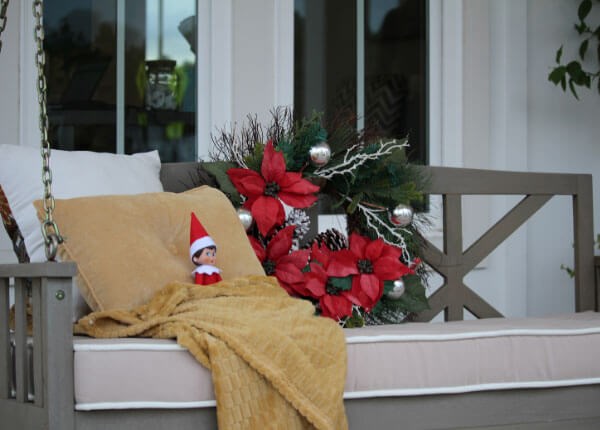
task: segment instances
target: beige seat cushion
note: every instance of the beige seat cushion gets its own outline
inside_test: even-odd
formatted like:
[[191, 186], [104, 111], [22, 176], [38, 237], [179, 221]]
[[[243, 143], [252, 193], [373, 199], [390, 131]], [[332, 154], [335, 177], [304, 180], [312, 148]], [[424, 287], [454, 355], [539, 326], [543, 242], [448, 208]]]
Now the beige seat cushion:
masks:
[[[104, 196], [57, 200], [54, 216], [66, 240], [59, 250], [60, 257], [65, 261], [76, 261], [79, 271], [79, 289], [92, 310], [129, 309], [144, 303], [170, 281], [193, 282], [191, 274], [194, 267], [189, 258], [189, 235], [191, 212], [195, 213], [218, 246], [217, 264], [221, 270], [224, 279], [246, 275], [265, 275], [262, 267], [251, 247], [235, 210], [225, 195], [217, 189], [204, 186], [181, 193], [150, 193], [126, 196]], [[39, 200], [36, 204], [41, 217], [41, 205]]]
[[[587, 312], [550, 318], [498, 319], [444, 323], [412, 323], [345, 330], [348, 356], [348, 367], [344, 398], [404, 396], [496, 390], [600, 384], [600, 313]], [[189, 353], [173, 341], [148, 339], [99, 339], [77, 338], [74, 347], [76, 410], [139, 408], [186, 408], [215, 406], [210, 372], [197, 363]]]

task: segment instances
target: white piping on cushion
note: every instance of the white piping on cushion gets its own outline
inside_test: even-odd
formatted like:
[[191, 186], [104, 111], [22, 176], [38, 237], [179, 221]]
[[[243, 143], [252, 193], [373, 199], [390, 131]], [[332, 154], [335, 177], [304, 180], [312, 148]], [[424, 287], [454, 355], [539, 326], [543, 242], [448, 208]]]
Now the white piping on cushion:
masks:
[[[389, 342], [430, 341], [443, 341], [482, 338], [489, 338], [505, 336], [570, 336], [596, 334], [600, 334], [600, 327], [591, 327], [589, 328], [567, 329], [513, 329], [457, 333], [441, 334], [398, 334], [363, 336], [348, 336], [346, 340], [346, 344], [357, 344], [366, 343]], [[175, 343], [74, 343], [74, 352], [85, 351], [181, 351], [188, 350]]]
[[216, 407], [216, 400], [208, 400], [206, 401], [180, 402], [143, 401], [132, 402], [128, 401], [120, 402], [105, 402], [79, 403], [75, 405], [75, 409], [79, 411], [106, 410], [141, 409], [182, 409], [199, 408]]
[[[531, 388], [548, 388], [600, 384], [600, 378], [585, 378], [579, 379], [501, 383], [490, 383], [464, 386], [394, 389], [344, 392], [343, 399], [354, 399], [384, 397], [421, 396], [427, 395], [454, 394], [482, 391], [505, 390]], [[136, 409], [182, 409], [216, 407], [216, 401], [212, 400], [205, 401], [183, 402], [138, 401], [134, 402], [109, 402], [79, 403], [75, 405], [75, 409], [79, 411]]]
[[485, 331], [455, 333], [441, 334], [397, 334], [364, 336], [349, 336], [346, 340], [347, 344], [373, 343], [382, 342], [398, 342], [421, 341], [439, 341], [458, 340], [480, 338], [489, 338], [507, 336], [570, 336], [596, 334], [600, 334], [600, 327], [592, 327], [588, 328], [568, 329], [512, 329]]
[[89, 351], [187, 351], [187, 349], [175, 343], [97, 343], [99, 344], [91, 343], [75, 343], [72, 349], [76, 352]]
[[480, 384], [463, 386], [439, 387], [372, 390], [363, 391], [345, 392], [343, 397], [346, 399], [354, 399], [380, 397], [410, 396], [465, 393], [479, 391], [505, 390], [527, 388], [546, 388], [587, 385], [600, 384], [600, 378], [583, 378], [577, 379], [542, 381], [530, 381]]

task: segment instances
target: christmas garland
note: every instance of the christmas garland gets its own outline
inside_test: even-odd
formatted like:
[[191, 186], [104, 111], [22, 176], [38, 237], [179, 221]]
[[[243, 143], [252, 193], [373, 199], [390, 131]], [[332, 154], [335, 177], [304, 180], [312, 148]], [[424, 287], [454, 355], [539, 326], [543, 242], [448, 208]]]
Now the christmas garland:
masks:
[[[248, 121], [238, 132], [235, 127], [213, 135], [213, 150], [210, 163], [201, 163], [201, 175], [206, 176], [227, 195], [235, 206], [253, 247], [267, 274], [275, 276], [290, 295], [311, 300], [318, 314], [335, 319], [347, 327], [402, 322], [428, 307], [425, 291], [426, 272], [419, 256], [419, 231], [427, 222], [422, 216], [414, 214], [413, 206], [422, 204], [426, 179], [406, 158], [407, 140], [386, 139], [369, 130], [356, 131], [352, 118], [336, 120], [326, 128], [319, 113], [296, 122], [290, 109], [275, 109], [271, 114], [271, 122], [264, 127], [255, 117], [248, 116]], [[330, 209], [346, 214], [348, 232], [343, 233], [333, 228], [308, 238], [311, 219], [305, 210], [318, 204], [322, 207], [325, 200], [329, 201]]]

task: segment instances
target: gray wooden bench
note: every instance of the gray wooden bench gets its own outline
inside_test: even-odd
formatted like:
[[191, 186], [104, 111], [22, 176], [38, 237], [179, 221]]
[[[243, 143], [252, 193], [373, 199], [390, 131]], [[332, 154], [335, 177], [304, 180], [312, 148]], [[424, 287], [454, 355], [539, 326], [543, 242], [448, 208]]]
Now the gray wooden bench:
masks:
[[[66, 430], [77, 429], [194, 429], [215, 427], [214, 409], [80, 411], [75, 411], [73, 388], [73, 341], [71, 329], [71, 289], [77, 270], [75, 263], [0, 264], [0, 420], [1, 428]], [[444, 276], [444, 285], [430, 297], [431, 310], [418, 315], [421, 321], [428, 321], [443, 310], [446, 321], [463, 319], [464, 309], [481, 318], [501, 316], [498, 312], [463, 283], [464, 276], [555, 194], [572, 196], [574, 232], [575, 308], [577, 312], [598, 310], [600, 257], [594, 257], [593, 243], [592, 184], [591, 175], [502, 172], [455, 168], [425, 167], [431, 178], [429, 193], [443, 196], [444, 234], [442, 251], [427, 243], [424, 252], [425, 261]], [[346, 400], [346, 406], [351, 428], [566, 428], [600, 428], [600, 385], [490, 391], [471, 393], [407, 396]], [[526, 195], [517, 206], [467, 249], [463, 251], [461, 200], [462, 195], [497, 195]], [[166, 190], [178, 192], [189, 187], [197, 165], [193, 163], [163, 164], [161, 178]], [[9, 285], [12, 281], [15, 292], [15, 331], [9, 332]], [[33, 311], [33, 334], [28, 337], [25, 302], [29, 293]], [[27, 341], [32, 338], [33, 346], [30, 361]], [[34, 390], [33, 400], [28, 394], [29, 384]], [[14, 373], [15, 391], [10, 390]], [[10, 339], [14, 338], [14, 358]]]

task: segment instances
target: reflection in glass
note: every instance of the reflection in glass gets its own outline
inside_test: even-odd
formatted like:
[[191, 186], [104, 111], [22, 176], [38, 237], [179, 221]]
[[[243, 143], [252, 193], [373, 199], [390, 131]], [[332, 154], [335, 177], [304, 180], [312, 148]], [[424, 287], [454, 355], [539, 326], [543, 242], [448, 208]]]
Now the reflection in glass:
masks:
[[116, 148], [115, 74], [116, 68], [116, 32], [115, 19], [116, 1], [71, 0], [46, 0], [44, 10], [45, 43], [46, 55], [46, 72], [48, 92], [48, 109], [50, 128], [50, 138], [53, 147], [71, 150], [77, 149], [106, 152], [114, 152]]
[[382, 135], [399, 138], [408, 136], [410, 145], [409, 158], [424, 164], [427, 162], [426, 145], [426, 95], [425, 91], [426, 79], [426, 2], [422, 0], [365, 0], [365, 122], [377, 126], [381, 131]]
[[337, 116], [356, 116], [356, 12], [355, 2], [344, 0], [295, 0], [295, 47], [294, 108], [296, 116], [309, 116], [314, 111], [325, 113], [326, 120], [331, 121]]
[[[196, 85], [195, 30], [196, 0], [181, 0], [167, 3], [163, 0], [101, 0], [46, 0], [44, 25], [46, 34], [48, 97], [48, 107], [52, 144], [55, 148], [113, 152], [117, 151], [117, 100], [124, 100], [123, 113], [124, 152], [131, 153], [159, 149], [162, 161], [190, 161], [196, 159]], [[124, 22], [118, 22], [117, 6], [124, 3]], [[117, 64], [123, 64], [124, 70], [120, 76], [117, 72]], [[117, 58], [117, 51], [124, 52], [124, 58]], [[119, 40], [125, 41], [120, 51]], [[119, 38], [117, 31], [125, 32]], [[124, 83], [117, 77], [123, 76]], [[117, 97], [120, 90], [123, 97]]]
[[196, 63], [195, 54], [192, 49], [195, 41], [195, 26], [196, 4], [195, 0], [180, 0], [176, 2], [167, 2], [163, 0], [127, 0], [126, 5], [126, 21], [125, 112], [126, 118], [125, 141], [125, 152], [131, 153], [158, 148], [162, 161], [173, 161], [196, 160], [196, 108], [195, 71]]
[[[357, 40], [357, 13], [356, 2], [344, 0], [295, 0], [295, 49], [294, 106], [297, 116], [308, 116], [315, 110], [324, 112], [327, 120], [340, 114], [364, 112], [364, 125], [387, 137], [402, 138], [408, 136], [411, 146], [408, 157], [413, 161], [427, 163], [426, 139], [426, 0], [364, 0], [364, 16], [360, 18], [364, 25], [364, 40]], [[357, 49], [364, 53], [364, 85], [357, 86]], [[357, 91], [364, 91], [359, 100], [364, 99], [364, 106], [357, 106]]]

